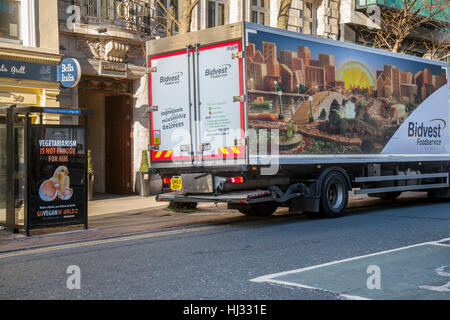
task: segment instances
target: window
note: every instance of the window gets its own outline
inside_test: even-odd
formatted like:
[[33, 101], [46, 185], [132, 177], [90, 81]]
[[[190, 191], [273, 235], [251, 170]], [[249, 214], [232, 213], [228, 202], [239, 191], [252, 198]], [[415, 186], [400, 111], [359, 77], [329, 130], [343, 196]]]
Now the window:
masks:
[[223, 25], [227, 23], [228, 17], [228, 1], [222, 0], [210, 0], [208, 1], [207, 10], [207, 27], [213, 27]]
[[265, 25], [268, 20], [268, 13], [269, 15], [268, 6], [268, 0], [252, 0], [251, 5], [251, 22], [257, 23]]
[[116, 15], [117, 6], [120, 2], [116, 0], [77, 0], [75, 3], [81, 7], [82, 11], [82, 15], [81, 20], [85, 23], [114, 24], [117, 20], [117, 13]]
[[[173, 5], [175, 11], [174, 18], [178, 20], [178, 9], [179, 5], [178, 0], [161, 0], [160, 2], [165, 6], [166, 10], [160, 7], [160, 6], [157, 2], [157, 8], [158, 28], [165, 30], [167, 30], [168, 26], [168, 21], [171, 21], [167, 12], [170, 12], [170, 6]], [[174, 21], [173, 23], [173, 29], [174, 31], [178, 31], [178, 26]]]
[[303, 2], [303, 10], [301, 16], [303, 20], [302, 32], [306, 34], [310, 34], [315, 35], [317, 32], [317, 6], [314, 4], [310, 2]]
[[3, 38], [10, 39], [19, 40], [19, 26], [20, 18], [19, 14], [20, 10], [20, 2], [18, 1], [0, 0], [0, 36]]
[[33, 46], [35, 42], [34, 17], [34, 0], [0, 0], [0, 41], [25, 45], [29, 46]]

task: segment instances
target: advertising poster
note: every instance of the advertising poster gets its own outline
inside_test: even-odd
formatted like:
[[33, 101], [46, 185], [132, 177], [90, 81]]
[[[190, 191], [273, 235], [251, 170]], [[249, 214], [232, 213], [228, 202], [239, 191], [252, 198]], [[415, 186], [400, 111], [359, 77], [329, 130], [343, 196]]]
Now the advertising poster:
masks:
[[440, 64], [379, 54], [366, 50], [360, 50], [326, 42], [305, 40], [260, 31], [248, 34], [247, 55], [248, 117], [250, 129], [280, 129], [279, 150], [280, 154], [292, 155], [305, 154], [433, 154], [450, 153], [448, 140], [449, 136], [448, 125], [449, 113], [446, 71]]
[[28, 182], [28, 222], [30, 227], [64, 224], [83, 224], [86, 218], [87, 208], [86, 190], [87, 186], [85, 181], [86, 171], [85, 164], [86, 158], [84, 128], [76, 126], [37, 126], [30, 126], [30, 158]]

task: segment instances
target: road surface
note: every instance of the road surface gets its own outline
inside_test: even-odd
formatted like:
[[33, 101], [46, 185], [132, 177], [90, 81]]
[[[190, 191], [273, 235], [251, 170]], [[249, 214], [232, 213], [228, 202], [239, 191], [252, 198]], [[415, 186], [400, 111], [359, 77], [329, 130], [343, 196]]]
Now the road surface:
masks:
[[351, 209], [345, 217], [334, 219], [313, 219], [300, 214], [292, 215], [279, 215], [255, 219], [245, 218], [231, 223], [209, 224], [156, 231], [93, 241], [87, 241], [35, 249], [14, 251], [0, 254], [0, 299], [257, 299], [450, 299], [450, 203], [427, 203], [424, 199], [398, 205]]

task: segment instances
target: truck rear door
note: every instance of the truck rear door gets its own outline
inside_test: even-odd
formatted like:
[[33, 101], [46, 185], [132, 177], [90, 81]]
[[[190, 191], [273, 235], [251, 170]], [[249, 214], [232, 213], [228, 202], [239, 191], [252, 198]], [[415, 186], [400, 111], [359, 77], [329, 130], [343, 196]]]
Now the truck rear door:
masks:
[[204, 166], [213, 165], [245, 164], [244, 120], [242, 96], [243, 92], [242, 83], [242, 63], [240, 54], [241, 48], [241, 41], [235, 41], [211, 46], [200, 47], [196, 53], [196, 88], [197, 104], [196, 109], [198, 122], [197, 127], [197, 140], [198, 148], [195, 164]]
[[187, 50], [151, 57], [148, 63], [151, 69], [150, 80], [151, 128], [152, 166], [161, 168], [166, 167], [218, 166], [244, 164], [246, 160], [245, 153], [242, 68], [241, 41], [233, 41], [209, 46], [199, 46], [191, 47]]
[[151, 131], [150, 134], [152, 149], [152, 154], [151, 159], [152, 163], [178, 163], [184, 166], [191, 166], [193, 158], [192, 151], [194, 149], [193, 142], [192, 111], [194, 110], [192, 100], [192, 90], [190, 86], [192, 82], [192, 56], [191, 58], [192, 51], [185, 50], [183, 51], [157, 56], [150, 58], [149, 65], [152, 71], [150, 75], [150, 103], [151, 107], [150, 122]]

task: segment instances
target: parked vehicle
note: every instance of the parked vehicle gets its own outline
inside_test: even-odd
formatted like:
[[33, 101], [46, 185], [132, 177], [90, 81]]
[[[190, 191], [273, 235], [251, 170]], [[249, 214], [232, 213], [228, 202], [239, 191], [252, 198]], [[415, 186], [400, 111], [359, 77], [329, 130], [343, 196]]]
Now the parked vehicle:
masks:
[[226, 202], [229, 207], [250, 215], [269, 215], [281, 206], [289, 207], [290, 211], [320, 212], [326, 217], [342, 216], [348, 203], [348, 191], [392, 200], [405, 191], [428, 191], [431, 198], [450, 198], [449, 184], [450, 158], [447, 64], [430, 60], [248, 23], [237, 23], [148, 42], [151, 109], [150, 121], [151, 125], [151, 171], [159, 174], [173, 191], [156, 196], [159, 201], [188, 202]]

